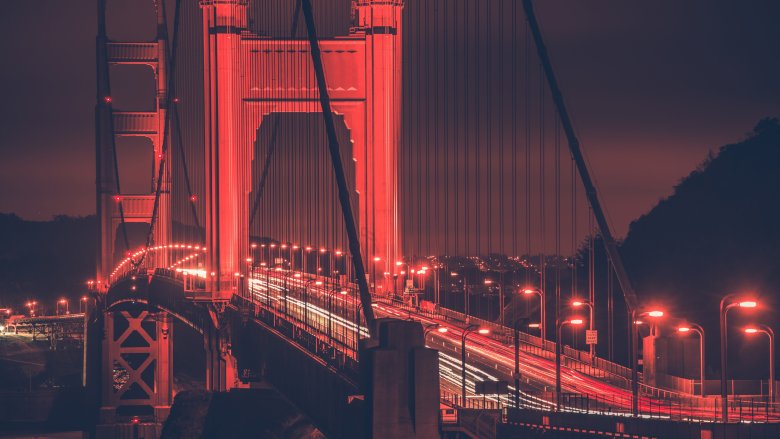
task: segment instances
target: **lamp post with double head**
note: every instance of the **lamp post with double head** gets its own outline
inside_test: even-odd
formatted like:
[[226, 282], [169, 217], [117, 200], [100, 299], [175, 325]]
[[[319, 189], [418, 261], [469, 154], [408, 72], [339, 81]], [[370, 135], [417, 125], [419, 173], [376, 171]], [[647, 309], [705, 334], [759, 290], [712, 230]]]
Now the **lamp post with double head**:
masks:
[[[594, 328], [594, 307], [592, 302], [580, 299], [576, 299], [571, 302], [571, 306], [575, 308], [583, 307], [587, 307], [589, 312], [589, 319], [588, 328], [591, 332]], [[589, 346], [589, 353], [591, 360], [592, 365], [595, 361], [595, 344], [591, 343], [587, 346]]]
[[543, 344], [546, 339], [546, 299], [544, 291], [542, 289], [538, 288], [527, 287], [522, 290], [523, 294], [528, 296], [534, 294], [538, 295], [540, 299], [540, 335]]
[[476, 332], [483, 335], [489, 334], [489, 329], [485, 328], [481, 328], [477, 325], [468, 325], [463, 331], [461, 337], [461, 406], [465, 408], [466, 406], [466, 340], [469, 334]]
[[556, 411], [560, 411], [561, 405], [562, 386], [561, 385], [561, 364], [562, 342], [562, 329], [566, 324], [577, 326], [584, 324], [583, 318], [575, 317], [567, 320], [560, 320], [556, 321], [556, 361], [555, 365], [556, 369], [555, 371], [556, 381]]
[[758, 304], [755, 300], [749, 299], [738, 299], [736, 293], [724, 296], [720, 302], [720, 311], [719, 315], [720, 319], [721, 375], [721, 422], [728, 423], [728, 399], [727, 382], [728, 376], [727, 349], [727, 314], [730, 309], [737, 308], [748, 308], [746, 309], [756, 308]]
[[631, 327], [630, 343], [631, 347], [631, 374], [632, 396], [632, 416], [638, 416], [639, 410], [639, 394], [638, 371], [638, 350], [639, 338], [637, 328], [639, 317], [646, 316], [655, 319], [663, 317], [665, 313], [660, 310], [654, 310], [643, 312], [639, 312], [635, 309], [631, 309], [631, 319], [630, 317]]

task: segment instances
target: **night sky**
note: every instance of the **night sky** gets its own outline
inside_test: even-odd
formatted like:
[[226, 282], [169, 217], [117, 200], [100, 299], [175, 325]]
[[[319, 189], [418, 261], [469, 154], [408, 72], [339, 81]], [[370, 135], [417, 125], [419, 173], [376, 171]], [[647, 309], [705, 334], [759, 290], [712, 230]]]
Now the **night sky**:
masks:
[[[780, 1], [756, 0], [748, 2], [699, 0], [682, 2], [674, 0], [647, 2], [616, 0], [537, 0], [537, 11], [566, 98], [617, 235], [624, 236], [630, 221], [652, 208], [658, 199], [671, 193], [673, 186], [718, 146], [740, 140], [764, 116], [780, 116], [780, 60], [776, 46], [780, 39]], [[0, 97], [0, 153], [0, 212], [14, 212], [27, 219], [47, 219], [56, 214], [85, 215], [94, 213], [94, 167], [93, 114], [95, 86], [94, 45], [95, 32], [95, 2], [83, 0], [64, 1], [43, 0], [32, 2], [6, 2], [0, 18]]]

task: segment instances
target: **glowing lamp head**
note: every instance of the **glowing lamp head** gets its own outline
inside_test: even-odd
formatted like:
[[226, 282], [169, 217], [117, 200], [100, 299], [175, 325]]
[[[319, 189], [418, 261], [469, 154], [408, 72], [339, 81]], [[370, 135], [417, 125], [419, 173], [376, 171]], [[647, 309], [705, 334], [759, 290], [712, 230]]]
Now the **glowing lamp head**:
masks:
[[327, 251], [327, 249], [325, 248], [321, 248], [319, 249], [320, 253], [326, 253]]
[[294, 276], [296, 278], [300, 278], [301, 276], [301, 274], [299, 273], [295, 273]]
[[373, 258], [374, 262], [378, 262], [382, 260], [381, 259], [379, 256], [376, 256]]
[[323, 282], [321, 281], [317, 281], [316, 280], [315, 285], [319, 286], [323, 285]]
[[402, 266], [403, 264], [404, 263], [400, 261], [396, 261], [395, 265], [398, 266]]
[[664, 312], [659, 310], [652, 310], [647, 313], [648, 316], [656, 318], [662, 317], [664, 316]]
[[484, 282], [485, 285], [490, 285], [494, 282], [493, 281], [489, 279], [485, 279]]
[[487, 328], [481, 328], [476, 331], [480, 334], [485, 335], [486, 335], [490, 333], [490, 330]]
[[678, 326], [677, 331], [681, 333], [686, 333], [690, 331], [691, 329], [692, 328], [688, 327], [682, 326], [684, 327], [679, 327]]
[[572, 319], [568, 322], [572, 325], [582, 325], [584, 322], [584, 320], [579, 318], [574, 318], [576, 319]]
[[531, 289], [524, 289], [522, 292], [527, 295], [535, 293], [535, 290]]
[[304, 248], [306, 249], [305, 250], [308, 252], [312, 251], [313, 250], [312, 247], [308, 246]]
[[442, 333], [446, 333], [448, 332], [448, 328], [446, 327], [439, 327], [438, 329], [437, 327], [437, 332]]
[[293, 245], [292, 248], [294, 250], [298, 250], [300, 247], [297, 245]]
[[340, 293], [342, 295], [347, 295], [348, 293], [348, 291], [346, 290], [341, 290]]
[[276, 244], [272, 244], [274, 243], [270, 244], [270, 248], [275, 248], [276, 246]]
[[749, 328], [745, 328], [744, 331], [745, 333], [752, 334], [759, 332], [760, 331], [756, 328], [752, 327], [747, 327]]
[[540, 328], [540, 323], [532, 323], [528, 324], [528, 327], [531, 328]]
[[87, 301], [88, 299], [88, 297], [86, 296], [82, 296], [81, 299], [81, 301]]
[[252, 243], [250, 247], [254, 249], [257, 248], [257, 244], [256, 243]]
[[585, 305], [585, 302], [584, 302], [580, 300], [576, 300], [571, 302], [571, 305], [575, 307], [579, 307]]
[[286, 249], [287, 247], [287, 245], [286, 244], [282, 244], [281, 247], [282, 249]]
[[60, 304], [64, 304], [68, 302], [67, 301], [66, 299], [60, 299], [59, 302]]
[[758, 304], [756, 303], [758, 302], [751, 300], [747, 300], [749, 301], [743, 301], [738, 303], [739, 307], [746, 308], [756, 308]]

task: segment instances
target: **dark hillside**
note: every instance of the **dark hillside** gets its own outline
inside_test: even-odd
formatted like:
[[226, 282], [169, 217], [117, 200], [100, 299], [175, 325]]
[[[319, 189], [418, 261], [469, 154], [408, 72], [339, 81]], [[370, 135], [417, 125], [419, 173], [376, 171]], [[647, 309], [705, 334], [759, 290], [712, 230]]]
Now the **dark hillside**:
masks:
[[[677, 185], [672, 195], [662, 200], [650, 212], [633, 222], [622, 246], [622, 252], [639, 293], [645, 301], [657, 301], [666, 305], [670, 310], [706, 325], [712, 342], [717, 343], [717, 317], [719, 300], [725, 293], [742, 292], [758, 295], [764, 305], [762, 310], [734, 313], [734, 324], [760, 320], [771, 325], [769, 311], [777, 308], [780, 291], [780, 124], [777, 119], [765, 119], [760, 122], [744, 141], [723, 147]], [[714, 343], [710, 353], [718, 354]], [[749, 351], [755, 354], [758, 346], [753, 346]], [[758, 366], [754, 371], [766, 368]]]

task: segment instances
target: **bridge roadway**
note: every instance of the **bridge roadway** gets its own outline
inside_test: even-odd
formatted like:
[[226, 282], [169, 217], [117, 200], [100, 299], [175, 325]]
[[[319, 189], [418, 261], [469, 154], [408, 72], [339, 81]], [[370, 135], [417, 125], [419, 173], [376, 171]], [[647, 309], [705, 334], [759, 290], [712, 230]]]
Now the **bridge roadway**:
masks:
[[[357, 325], [353, 323], [358, 301], [354, 294], [355, 286], [316, 285], [313, 278], [306, 275], [297, 278], [292, 275], [273, 271], [254, 275], [249, 282], [253, 301], [308, 325], [325, 336], [331, 344], [354, 357], [357, 344]], [[460, 353], [461, 335], [465, 323], [442, 315], [421, 312], [412, 308], [384, 301], [378, 301], [373, 304], [377, 317], [390, 317], [415, 320], [426, 326], [448, 328], [447, 332], [427, 331], [425, 344], [440, 351], [440, 374], [443, 400], [460, 407], [461, 377]], [[630, 416], [632, 395], [628, 383], [621, 377], [591, 369], [592, 375], [562, 365], [563, 411]], [[514, 346], [496, 337], [470, 333], [467, 342], [467, 396], [466, 407], [483, 408], [494, 408], [513, 405], [512, 396], [514, 389], [510, 384], [510, 395], [483, 396], [472, 393], [476, 381], [501, 379], [513, 383]], [[520, 352], [521, 391], [520, 395], [521, 405], [528, 408], [554, 410], [555, 362], [551, 352], [539, 349], [531, 353], [526, 345]], [[715, 421], [718, 415], [715, 399], [665, 392], [662, 397], [652, 396], [654, 389], [644, 386], [646, 394], [640, 395], [639, 408], [640, 416], [691, 421]], [[777, 413], [751, 403], [750, 407], [735, 408], [734, 412], [741, 420], [780, 421]], [[363, 337], [367, 335], [367, 328], [359, 327]]]

